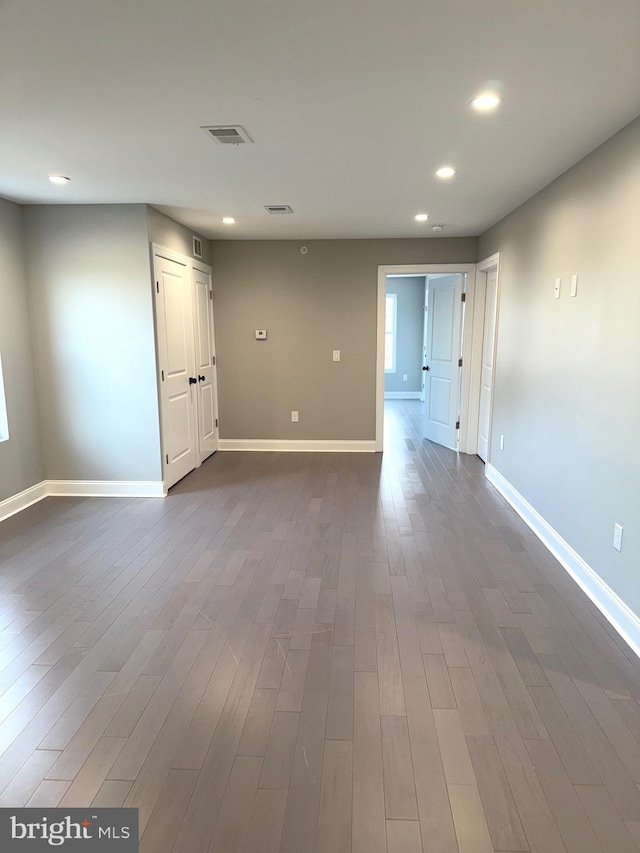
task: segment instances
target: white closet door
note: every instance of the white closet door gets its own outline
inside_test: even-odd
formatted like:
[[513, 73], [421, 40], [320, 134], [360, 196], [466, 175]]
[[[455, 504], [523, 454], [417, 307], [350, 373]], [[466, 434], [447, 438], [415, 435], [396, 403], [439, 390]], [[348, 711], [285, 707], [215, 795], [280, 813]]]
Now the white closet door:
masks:
[[197, 382], [194, 360], [194, 316], [190, 268], [188, 259], [180, 260], [163, 256], [156, 251], [154, 255], [154, 265], [159, 366], [161, 372], [160, 391], [164, 476], [165, 487], [169, 488], [197, 466], [196, 389]]
[[218, 449], [217, 402], [217, 390], [213, 317], [211, 294], [211, 271], [207, 266], [193, 264], [193, 281], [196, 371], [197, 375], [197, 401], [198, 453], [200, 463]]

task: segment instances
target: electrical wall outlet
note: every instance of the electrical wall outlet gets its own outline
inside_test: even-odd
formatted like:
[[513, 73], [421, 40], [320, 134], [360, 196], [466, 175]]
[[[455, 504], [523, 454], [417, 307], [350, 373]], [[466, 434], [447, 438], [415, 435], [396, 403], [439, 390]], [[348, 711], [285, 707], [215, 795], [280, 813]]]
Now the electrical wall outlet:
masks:
[[291, 411], [291, 422], [296, 423], [299, 421], [299, 412], [297, 411]]
[[266, 340], [267, 338], [267, 330], [263, 329], [259, 329], [261, 330], [255, 330], [255, 336], [256, 340]]
[[613, 547], [619, 552], [621, 552], [622, 548], [623, 526], [615, 522], [614, 526]]

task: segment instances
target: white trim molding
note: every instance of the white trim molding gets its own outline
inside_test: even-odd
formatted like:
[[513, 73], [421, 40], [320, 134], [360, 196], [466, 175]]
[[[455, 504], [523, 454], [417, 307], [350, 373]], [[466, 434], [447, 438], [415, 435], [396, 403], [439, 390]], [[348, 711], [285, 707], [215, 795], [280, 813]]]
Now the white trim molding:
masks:
[[384, 399], [415, 399], [422, 400], [422, 392], [418, 391], [384, 391]]
[[68, 481], [43, 481], [23, 491], [0, 502], [0, 522], [21, 511], [47, 497], [64, 496], [99, 497], [142, 497], [146, 498], [165, 497], [167, 493], [162, 482], [156, 481]]
[[166, 491], [162, 482], [158, 481], [118, 481], [52, 480], [47, 482], [48, 490], [48, 496], [114, 497], [138, 497], [153, 498], [166, 496]]
[[26, 489], [0, 502], [0, 522], [45, 498], [48, 494], [46, 480]]
[[486, 465], [486, 477], [525, 522], [585, 593], [635, 653], [640, 657], [640, 619], [610, 587], [513, 486], [491, 464]]
[[357, 453], [370, 452], [376, 452], [376, 444], [374, 440], [287, 440], [262, 439], [219, 439], [219, 451], [237, 451], [260, 452], [268, 451], [291, 452], [353, 452]]

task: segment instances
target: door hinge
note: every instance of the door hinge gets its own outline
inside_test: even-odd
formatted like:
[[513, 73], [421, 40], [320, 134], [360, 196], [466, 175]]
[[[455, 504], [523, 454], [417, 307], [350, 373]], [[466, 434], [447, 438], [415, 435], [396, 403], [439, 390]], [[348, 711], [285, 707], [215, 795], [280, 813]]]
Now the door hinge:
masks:
[[461, 356], [458, 361], [458, 366], [461, 367], [462, 367], [463, 364], [463, 360]]
[[459, 430], [460, 428], [460, 422], [458, 419], [455, 426], [456, 430]]
[[212, 355], [212, 363], [215, 367], [216, 363], [216, 359], [215, 355]]
[[464, 291], [461, 295], [461, 300], [462, 302], [466, 302], [466, 294]]
[[159, 293], [159, 283], [160, 282], [156, 281], [156, 292]]
[[167, 453], [165, 456], [166, 459], [166, 463], [168, 466], [169, 462], [169, 457]]
[[215, 426], [217, 429], [218, 425], [218, 420], [216, 417], [215, 422]]
[[165, 380], [164, 370], [161, 370], [161, 375], [162, 381], [166, 381]]
[[211, 289], [209, 292], [209, 296], [210, 300], [213, 300], [213, 292]]

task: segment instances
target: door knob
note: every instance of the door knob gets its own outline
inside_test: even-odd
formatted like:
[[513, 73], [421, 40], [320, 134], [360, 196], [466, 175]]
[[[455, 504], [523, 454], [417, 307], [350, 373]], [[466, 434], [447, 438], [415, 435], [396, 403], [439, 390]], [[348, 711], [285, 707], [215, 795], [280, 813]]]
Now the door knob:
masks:
[[428, 366], [423, 366], [422, 369], [424, 371], [429, 371], [430, 369], [430, 367]]
[[194, 377], [189, 377], [189, 383], [190, 385], [195, 384], [197, 383], [197, 379]]
[[198, 375], [198, 380], [201, 382], [205, 381], [205, 378], [207, 378], [203, 375]]

